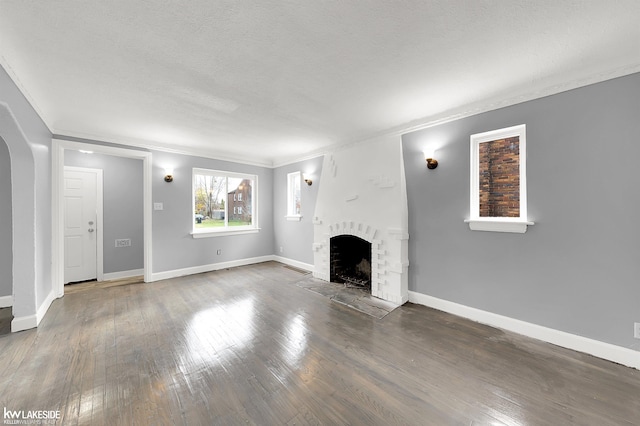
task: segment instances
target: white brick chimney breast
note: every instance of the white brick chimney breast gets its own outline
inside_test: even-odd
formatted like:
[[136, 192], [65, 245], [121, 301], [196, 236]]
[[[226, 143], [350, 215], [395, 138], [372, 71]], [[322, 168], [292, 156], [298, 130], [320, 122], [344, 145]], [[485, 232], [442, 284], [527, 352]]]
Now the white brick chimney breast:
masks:
[[371, 291], [373, 296], [399, 304], [408, 302], [408, 211], [405, 180], [400, 136], [387, 136], [343, 147], [325, 155], [314, 217], [314, 277], [329, 281], [330, 238], [341, 235], [353, 235], [371, 243], [372, 250], [371, 257], [372, 274]]

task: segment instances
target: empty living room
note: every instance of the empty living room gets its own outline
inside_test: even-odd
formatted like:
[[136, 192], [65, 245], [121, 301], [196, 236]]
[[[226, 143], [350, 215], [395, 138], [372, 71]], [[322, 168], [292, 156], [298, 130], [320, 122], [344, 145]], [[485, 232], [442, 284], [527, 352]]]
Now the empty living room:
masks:
[[634, 0], [396, 1], [339, 2], [127, 1], [96, 2], [4, 0], [0, 2], [0, 404], [3, 424], [117, 425], [638, 425], [640, 417], [640, 246], [635, 217], [640, 204], [635, 160], [640, 157], [640, 3]]

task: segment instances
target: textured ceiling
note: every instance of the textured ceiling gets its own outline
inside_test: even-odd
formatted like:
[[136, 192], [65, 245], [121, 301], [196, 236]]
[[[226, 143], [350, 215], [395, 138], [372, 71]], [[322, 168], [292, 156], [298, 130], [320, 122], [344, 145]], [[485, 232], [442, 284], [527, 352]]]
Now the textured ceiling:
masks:
[[272, 165], [318, 153], [332, 145], [354, 142], [384, 133], [400, 131], [565, 90], [640, 70], [640, 0], [536, 0], [304, 1], [120, 0], [98, 1], [72, 0], [0, 0], [0, 61], [54, 133]]

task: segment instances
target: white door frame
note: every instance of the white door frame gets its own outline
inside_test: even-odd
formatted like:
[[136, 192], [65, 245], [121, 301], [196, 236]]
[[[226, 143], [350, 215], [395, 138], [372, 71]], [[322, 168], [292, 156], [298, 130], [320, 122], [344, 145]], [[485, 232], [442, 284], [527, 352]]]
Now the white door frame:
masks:
[[[96, 269], [97, 281], [103, 281], [104, 277], [103, 270], [104, 263], [103, 254], [103, 170], [101, 169], [81, 167], [71, 166], [63, 166], [63, 173], [65, 170], [74, 171], [96, 173], [96, 222], [97, 227], [96, 234]], [[61, 214], [65, 214], [63, 210]], [[62, 195], [64, 198], [64, 191]]]
[[77, 142], [53, 139], [52, 144], [52, 285], [54, 293], [58, 298], [64, 296], [64, 218], [63, 214], [64, 200], [63, 182], [64, 176], [64, 153], [65, 149], [74, 150], [86, 150], [109, 155], [143, 160], [143, 211], [144, 269], [144, 282], [150, 282], [152, 273], [151, 267], [152, 263], [152, 184], [151, 180], [152, 170], [152, 156], [150, 152]]

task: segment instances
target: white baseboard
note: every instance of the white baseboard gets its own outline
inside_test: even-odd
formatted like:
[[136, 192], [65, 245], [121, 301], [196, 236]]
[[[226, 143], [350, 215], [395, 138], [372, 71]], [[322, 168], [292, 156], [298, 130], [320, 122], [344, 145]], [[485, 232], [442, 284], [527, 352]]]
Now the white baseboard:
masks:
[[314, 268], [314, 265], [283, 257], [279, 256], [273, 256], [272, 260], [291, 266], [311, 272], [313, 272]]
[[0, 297], [0, 308], [10, 307], [13, 306], [13, 295], [8, 295], [10, 296], [4, 296]]
[[577, 335], [549, 328], [485, 311], [415, 292], [409, 290], [409, 301], [443, 311], [481, 323], [510, 331], [570, 349], [588, 354], [640, 370], [640, 352], [630, 349]]
[[14, 317], [11, 323], [11, 332], [17, 332], [34, 328], [36, 328], [38, 324], [37, 320], [37, 316], [35, 315], [31, 315], [19, 317]]
[[44, 317], [50, 306], [55, 299], [55, 295], [52, 289], [38, 309], [35, 315], [31, 315], [20, 317], [14, 317], [11, 323], [11, 332], [17, 332], [30, 329], [32, 328], [36, 328]]
[[37, 322], [36, 326], [41, 322], [53, 301], [56, 299], [55, 295], [52, 289], [45, 299], [44, 301], [38, 309], [37, 313], [36, 314], [37, 318]]
[[205, 265], [174, 270], [155, 273], [152, 273], [150, 282], [162, 280], [189, 275], [213, 271], [223, 269], [265, 262], [274, 260], [274, 256], [272, 255], [242, 259], [231, 261]]
[[103, 274], [103, 280], [105, 281], [123, 279], [138, 276], [144, 275], [144, 269], [136, 269], [134, 270], [122, 271], [118, 272], [106, 273]]
[[267, 255], [258, 257], [242, 259], [231, 261], [180, 269], [155, 273], [151, 274], [151, 282], [184, 276], [235, 267], [248, 265], [270, 261], [275, 261], [305, 270], [309, 271], [313, 271], [314, 265], [274, 255]]

